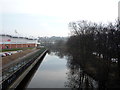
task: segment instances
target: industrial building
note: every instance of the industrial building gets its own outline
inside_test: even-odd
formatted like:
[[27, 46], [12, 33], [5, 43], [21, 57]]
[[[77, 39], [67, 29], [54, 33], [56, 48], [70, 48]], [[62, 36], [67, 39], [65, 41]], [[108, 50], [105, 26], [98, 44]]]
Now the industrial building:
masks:
[[18, 48], [31, 47], [36, 47], [37, 45], [37, 39], [35, 38], [22, 37], [9, 35], [4, 34], [0, 34], [0, 49], [7, 49]]

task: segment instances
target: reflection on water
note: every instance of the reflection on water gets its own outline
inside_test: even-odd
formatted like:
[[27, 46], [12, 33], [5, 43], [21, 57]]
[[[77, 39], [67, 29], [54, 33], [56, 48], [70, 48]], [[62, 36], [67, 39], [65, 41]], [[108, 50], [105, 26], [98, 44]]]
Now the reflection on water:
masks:
[[53, 52], [51, 53], [46, 55], [46, 56], [36, 72], [32, 79], [27, 88], [96, 88], [98, 87], [98, 83], [92, 78], [86, 74], [84, 72], [80, 67], [80, 65], [76, 64], [72, 64], [75, 63], [70, 61], [71, 57], [64, 56], [64, 55], [58, 52], [54, 53]]
[[70, 73], [67, 73], [68, 77], [68, 81], [65, 83], [66, 87], [77, 88], [97, 88], [98, 87], [97, 82], [87, 75], [88, 74], [83, 73], [83, 72], [80, 68], [76, 69], [74, 69], [76, 68], [72, 69], [68, 72]]
[[42, 63], [35, 74], [33, 78], [28, 86], [28, 88], [71, 88], [90, 89], [96, 89], [96, 88], [104, 90], [108, 88], [120, 88], [120, 70], [118, 65], [116, 62], [110, 61], [112, 59], [109, 57], [105, 57], [104, 59], [102, 54], [99, 54], [99, 55], [95, 52], [92, 53], [92, 54], [89, 52], [85, 52], [83, 49], [83, 52], [74, 47], [73, 51], [71, 47], [68, 51], [65, 51], [61, 49], [59, 50], [54, 50], [54, 52], [49, 53], [44, 59]]
[[67, 80], [66, 75], [66, 74], [68, 71], [66, 65], [67, 61], [64, 56], [64, 58], [62, 58], [62, 59], [57, 56], [53, 53], [52, 53], [49, 55], [47, 54], [40, 66], [32, 79], [28, 86], [28, 88], [64, 88], [65, 86], [64, 87], [64, 82]]
[[98, 88], [98, 82], [96, 81], [91, 77], [85, 73], [82, 69], [79, 64], [78, 64], [72, 60], [70, 60], [74, 58], [70, 57], [72, 56], [68, 57], [67, 62], [68, 60], [67, 65], [68, 69], [69, 67], [69, 72], [67, 74], [67, 82], [65, 82], [65, 86], [71, 88], [77, 88], [84, 89], [85, 88], [90, 89], [94, 89]]

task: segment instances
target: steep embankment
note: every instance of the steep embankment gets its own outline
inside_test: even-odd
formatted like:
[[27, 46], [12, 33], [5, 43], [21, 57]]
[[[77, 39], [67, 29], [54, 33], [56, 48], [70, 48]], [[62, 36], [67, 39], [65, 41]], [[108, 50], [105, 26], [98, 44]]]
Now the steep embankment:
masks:
[[16, 61], [17, 59], [22, 57], [32, 52], [36, 51], [36, 49], [30, 49], [20, 52], [17, 53], [10, 56], [3, 57], [2, 60], [2, 66], [3, 66]]

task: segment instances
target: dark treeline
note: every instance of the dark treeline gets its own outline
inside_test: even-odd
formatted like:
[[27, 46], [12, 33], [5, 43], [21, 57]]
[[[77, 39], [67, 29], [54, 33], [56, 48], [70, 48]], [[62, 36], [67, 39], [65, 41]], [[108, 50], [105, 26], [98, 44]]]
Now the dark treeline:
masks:
[[[69, 73], [67, 73], [68, 77], [68, 81], [65, 84], [66, 87], [77, 88], [96, 88], [96, 87], [100, 89], [113, 88], [120, 88], [120, 24], [117, 20], [115, 23], [102, 24], [102, 23], [99, 24], [86, 21], [82, 20], [84, 21], [70, 22], [69, 24], [69, 28], [71, 32], [71, 36], [66, 39], [60, 38], [51, 42], [50, 40], [46, 41], [46, 39], [42, 41], [42, 45], [43, 45], [50, 50], [56, 52], [56, 56], [57, 54], [60, 58], [64, 57], [64, 55], [68, 57], [67, 65], [70, 70], [69, 69]], [[95, 85], [95, 83], [96, 80], [98, 85]]]
[[108, 61], [114, 60], [118, 61], [118, 65], [120, 62], [120, 55], [119, 57], [120, 51], [120, 29], [117, 27], [119, 26], [118, 22], [117, 22], [113, 24], [114, 23], [109, 23], [108, 25], [100, 24], [93, 23], [85, 21], [80, 21], [78, 22], [73, 22], [69, 23], [69, 26], [71, 30], [72, 34], [72, 35], [69, 39], [67, 43], [67, 44], [69, 48], [73, 47], [75, 47], [71, 49], [75, 50], [76, 48], [78, 52], [78, 50], [81, 52], [87, 54], [94, 54], [101, 58], [105, 59], [106, 60], [110, 60]]
[[[117, 89], [120, 85], [120, 27], [119, 29], [120, 25], [118, 21], [117, 21], [114, 23], [104, 24], [100, 24], [89, 22], [82, 20], [84, 21], [71, 22], [69, 23], [69, 27], [72, 35], [69, 38], [66, 44], [67, 48], [67, 50], [72, 57], [73, 58], [69, 61], [73, 67], [70, 69], [74, 69], [76, 65], [73, 63], [79, 64], [81, 68], [82, 67], [85, 72], [98, 81], [99, 85], [99, 88], [106, 88], [117, 87]], [[75, 80], [74, 82], [76, 82]], [[71, 87], [73, 87], [72, 85]]]

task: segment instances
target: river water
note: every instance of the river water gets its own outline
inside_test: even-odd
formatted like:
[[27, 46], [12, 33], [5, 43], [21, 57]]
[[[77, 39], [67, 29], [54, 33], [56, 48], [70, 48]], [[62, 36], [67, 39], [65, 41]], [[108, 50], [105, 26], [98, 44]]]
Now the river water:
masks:
[[54, 53], [53, 52], [49, 54], [46, 54], [46, 55], [41, 64], [36, 71], [34, 75], [27, 86], [27, 88], [84, 88], [88, 87], [97, 88], [97, 82], [86, 74], [82, 73], [82, 70], [79, 68], [70, 70], [67, 56], [63, 56], [62, 58], [58, 56]]
[[62, 59], [55, 55], [55, 53], [50, 53], [52, 54], [47, 54], [43, 60], [43, 61], [36, 72], [28, 86], [28, 88], [62, 88], [66, 87], [64, 86], [64, 82], [67, 80], [66, 76], [67, 78], [66, 74], [68, 71], [66, 64], [67, 64], [67, 60], [64, 58], [66, 57], [62, 58]]

